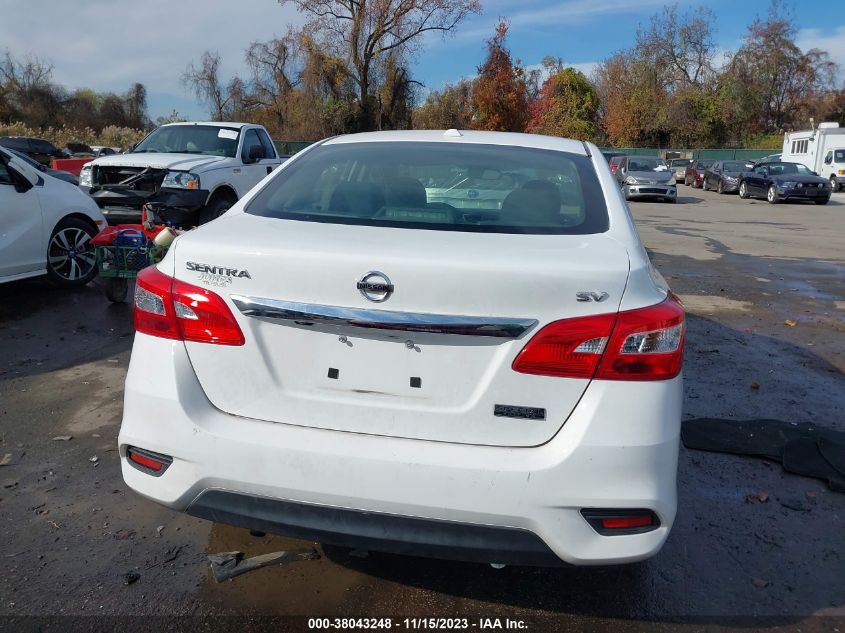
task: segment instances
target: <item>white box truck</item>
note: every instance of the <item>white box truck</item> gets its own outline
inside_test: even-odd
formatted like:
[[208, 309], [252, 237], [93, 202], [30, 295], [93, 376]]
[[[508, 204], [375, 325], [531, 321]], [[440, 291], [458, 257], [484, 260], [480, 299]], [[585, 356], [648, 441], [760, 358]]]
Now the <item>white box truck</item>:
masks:
[[836, 191], [845, 188], [845, 128], [840, 127], [837, 122], [823, 122], [816, 128], [810, 130], [793, 132], [785, 134], [782, 156], [781, 160], [785, 162], [795, 162], [803, 164], [809, 169], [815, 172], [820, 176], [830, 180], [832, 191]]

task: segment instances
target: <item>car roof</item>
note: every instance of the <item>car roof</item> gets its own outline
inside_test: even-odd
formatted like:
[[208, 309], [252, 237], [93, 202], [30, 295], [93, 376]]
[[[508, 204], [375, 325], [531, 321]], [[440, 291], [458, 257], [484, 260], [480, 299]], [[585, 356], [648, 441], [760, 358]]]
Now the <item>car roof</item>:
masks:
[[240, 122], [228, 122], [206, 121], [187, 121], [183, 122], [177, 122], [166, 124], [160, 127], [193, 125], [200, 125], [212, 127], [233, 128], [239, 129], [244, 127], [253, 126], [257, 127], [258, 125]]
[[516, 146], [529, 148], [554, 150], [583, 155], [588, 155], [584, 142], [556, 137], [521, 133], [455, 130], [413, 130], [411, 131], [390, 131], [370, 132], [338, 136], [327, 140], [326, 145], [353, 143], [386, 142], [430, 142]]

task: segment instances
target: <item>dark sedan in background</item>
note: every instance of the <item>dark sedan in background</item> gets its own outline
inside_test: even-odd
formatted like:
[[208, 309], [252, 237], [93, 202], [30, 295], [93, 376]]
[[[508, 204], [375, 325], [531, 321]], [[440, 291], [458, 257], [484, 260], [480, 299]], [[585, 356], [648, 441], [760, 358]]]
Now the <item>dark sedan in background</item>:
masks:
[[703, 190], [715, 190], [720, 194], [733, 192], [737, 192], [739, 188], [739, 180], [742, 173], [752, 170], [754, 166], [752, 163], [743, 161], [716, 161], [706, 170], [702, 183]]
[[697, 160], [688, 165], [685, 171], [684, 184], [692, 186], [694, 188], [702, 188], [705, 171], [716, 161], [711, 159], [703, 159], [701, 160]]
[[759, 197], [765, 197], [771, 205], [782, 201], [800, 200], [812, 201], [820, 205], [828, 204], [832, 191], [830, 184], [825, 178], [821, 178], [802, 164], [789, 162], [775, 162], [773, 163], [761, 163], [754, 166], [753, 170], [745, 172], [740, 176], [739, 189], [740, 198]]

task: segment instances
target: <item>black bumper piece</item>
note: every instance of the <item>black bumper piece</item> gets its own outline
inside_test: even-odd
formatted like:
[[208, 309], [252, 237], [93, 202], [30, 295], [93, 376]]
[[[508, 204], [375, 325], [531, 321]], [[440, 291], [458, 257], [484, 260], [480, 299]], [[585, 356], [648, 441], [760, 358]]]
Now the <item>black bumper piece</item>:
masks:
[[141, 219], [141, 207], [146, 203], [151, 202], [162, 204], [167, 210], [167, 218], [174, 226], [196, 226], [199, 212], [204, 206], [209, 196], [209, 191], [162, 188], [155, 192], [140, 191], [122, 187], [96, 188], [81, 188], [94, 200], [110, 224], [131, 223], [139, 223]]
[[473, 562], [539, 566], [559, 566], [564, 564], [537, 535], [527, 530], [416, 518], [284, 501], [218, 490], [208, 490], [201, 494], [186, 511], [190, 515], [221, 523], [327, 544], [406, 555]]

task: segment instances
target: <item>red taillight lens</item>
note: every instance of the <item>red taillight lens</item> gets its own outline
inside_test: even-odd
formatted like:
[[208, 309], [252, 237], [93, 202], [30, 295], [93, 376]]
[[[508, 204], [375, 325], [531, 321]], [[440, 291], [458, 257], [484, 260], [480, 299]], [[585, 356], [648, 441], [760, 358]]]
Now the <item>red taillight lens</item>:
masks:
[[666, 300], [654, 306], [619, 313], [606, 353], [599, 367], [595, 378], [609, 380], [660, 380], [673, 378], [679, 374], [682, 367], [685, 336], [685, 315], [683, 306], [674, 294], [670, 293]]
[[528, 374], [576, 378], [596, 378], [608, 380], [661, 380], [675, 377], [680, 373], [683, 357], [685, 326], [683, 306], [675, 296], [670, 294], [664, 302], [650, 307], [613, 314], [605, 314], [556, 321], [542, 328], [526, 345], [516, 358], [512, 366], [515, 371]]
[[242, 332], [229, 307], [220, 296], [208, 290], [167, 276], [154, 267], [149, 267], [139, 272], [136, 281], [134, 318], [136, 331], [154, 336], [179, 340], [236, 346], [243, 345], [245, 341]]
[[618, 170], [617, 169], [618, 165], [612, 164], [611, 163], [610, 168], [611, 172], [614, 173]]
[[513, 369], [521, 373], [551, 376], [579, 378], [592, 378], [600, 361], [607, 342], [611, 334], [616, 316], [612, 313], [593, 316], [574, 318], [554, 322], [541, 329], [522, 350], [513, 363]]

